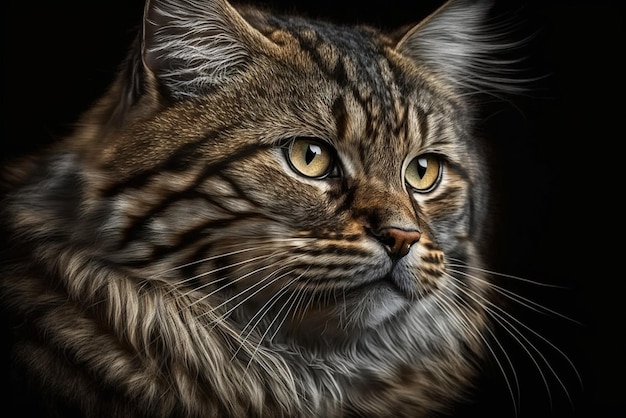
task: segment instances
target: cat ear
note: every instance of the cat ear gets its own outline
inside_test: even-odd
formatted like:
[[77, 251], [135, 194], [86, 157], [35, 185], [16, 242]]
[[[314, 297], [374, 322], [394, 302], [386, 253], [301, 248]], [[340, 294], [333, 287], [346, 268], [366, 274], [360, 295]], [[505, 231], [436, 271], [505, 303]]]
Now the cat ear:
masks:
[[450, 0], [420, 23], [410, 29], [401, 39], [396, 46], [397, 51], [410, 58], [419, 65], [430, 70], [458, 91], [483, 92], [492, 93], [506, 91], [517, 91], [516, 81], [506, 73], [512, 71], [510, 64], [514, 61], [507, 61], [499, 57], [515, 43], [503, 41], [503, 34], [495, 32], [487, 23], [491, 2], [478, 0]]
[[249, 62], [256, 43], [261, 42], [262, 35], [249, 25], [237, 11], [225, 0], [148, 0], [145, 7], [142, 46], [142, 58], [145, 67], [167, 91], [172, 98], [177, 99], [197, 96], [217, 85], [227, 82], [245, 69]]

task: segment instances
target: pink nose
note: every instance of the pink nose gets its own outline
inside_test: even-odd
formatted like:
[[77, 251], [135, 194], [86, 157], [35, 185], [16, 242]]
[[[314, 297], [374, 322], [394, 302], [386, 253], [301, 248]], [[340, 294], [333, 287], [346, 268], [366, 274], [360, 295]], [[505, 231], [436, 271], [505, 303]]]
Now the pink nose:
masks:
[[389, 227], [381, 230], [377, 237], [384, 246], [388, 254], [395, 259], [399, 259], [407, 255], [410, 250], [411, 246], [420, 240], [421, 234], [418, 230], [404, 230], [397, 228]]

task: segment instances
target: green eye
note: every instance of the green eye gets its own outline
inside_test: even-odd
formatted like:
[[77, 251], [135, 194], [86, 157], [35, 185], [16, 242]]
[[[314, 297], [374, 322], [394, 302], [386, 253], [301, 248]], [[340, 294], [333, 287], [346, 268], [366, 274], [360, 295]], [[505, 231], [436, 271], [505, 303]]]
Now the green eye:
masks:
[[438, 184], [440, 179], [443, 165], [441, 161], [437, 156], [430, 154], [424, 154], [413, 159], [407, 167], [405, 174], [405, 179], [408, 185], [418, 192], [423, 193], [429, 192], [435, 188]]
[[331, 147], [324, 142], [314, 138], [299, 137], [292, 141], [287, 152], [287, 157], [290, 164], [294, 170], [305, 177], [314, 178], [323, 178], [330, 174], [334, 167], [334, 154]]

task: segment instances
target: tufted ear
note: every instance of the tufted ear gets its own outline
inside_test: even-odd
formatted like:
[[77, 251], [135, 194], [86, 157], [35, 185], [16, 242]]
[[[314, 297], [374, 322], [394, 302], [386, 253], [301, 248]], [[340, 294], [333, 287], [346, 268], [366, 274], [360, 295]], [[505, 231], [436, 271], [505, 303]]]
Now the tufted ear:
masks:
[[479, 0], [450, 0], [419, 24], [411, 28], [401, 39], [396, 46], [397, 51], [409, 57], [419, 65], [429, 69], [455, 89], [462, 92], [479, 92], [495, 93], [505, 91], [518, 91], [520, 83], [512, 76], [517, 71], [510, 66], [514, 61], [502, 59], [502, 55], [517, 44], [504, 40], [505, 34], [496, 31], [487, 23], [491, 2]]
[[175, 99], [197, 96], [218, 85], [227, 82], [245, 69], [250, 62], [255, 50], [265, 38], [255, 29], [225, 0], [147, 0], [144, 13], [142, 48], [142, 58], [145, 69], [154, 76], [160, 86], [165, 88], [169, 96]]

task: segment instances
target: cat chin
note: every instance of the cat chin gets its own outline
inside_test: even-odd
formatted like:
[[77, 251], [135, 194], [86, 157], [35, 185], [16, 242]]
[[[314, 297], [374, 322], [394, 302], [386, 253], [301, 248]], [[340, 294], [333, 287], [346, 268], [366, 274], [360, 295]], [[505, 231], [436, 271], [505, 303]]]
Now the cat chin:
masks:
[[394, 285], [386, 281], [383, 281], [346, 293], [345, 298], [336, 301], [337, 305], [311, 308], [305, 313], [287, 325], [287, 332], [290, 339], [295, 339], [310, 344], [317, 344], [321, 342], [348, 342], [362, 333], [373, 330], [408, 310], [413, 302]]
[[398, 287], [387, 281], [384, 281], [362, 290], [359, 295], [355, 295], [353, 302], [349, 304], [354, 306], [346, 308], [352, 310], [357, 322], [357, 326], [364, 329], [373, 328], [395, 316], [409, 307], [411, 298], [407, 298], [406, 293], [402, 292]]

